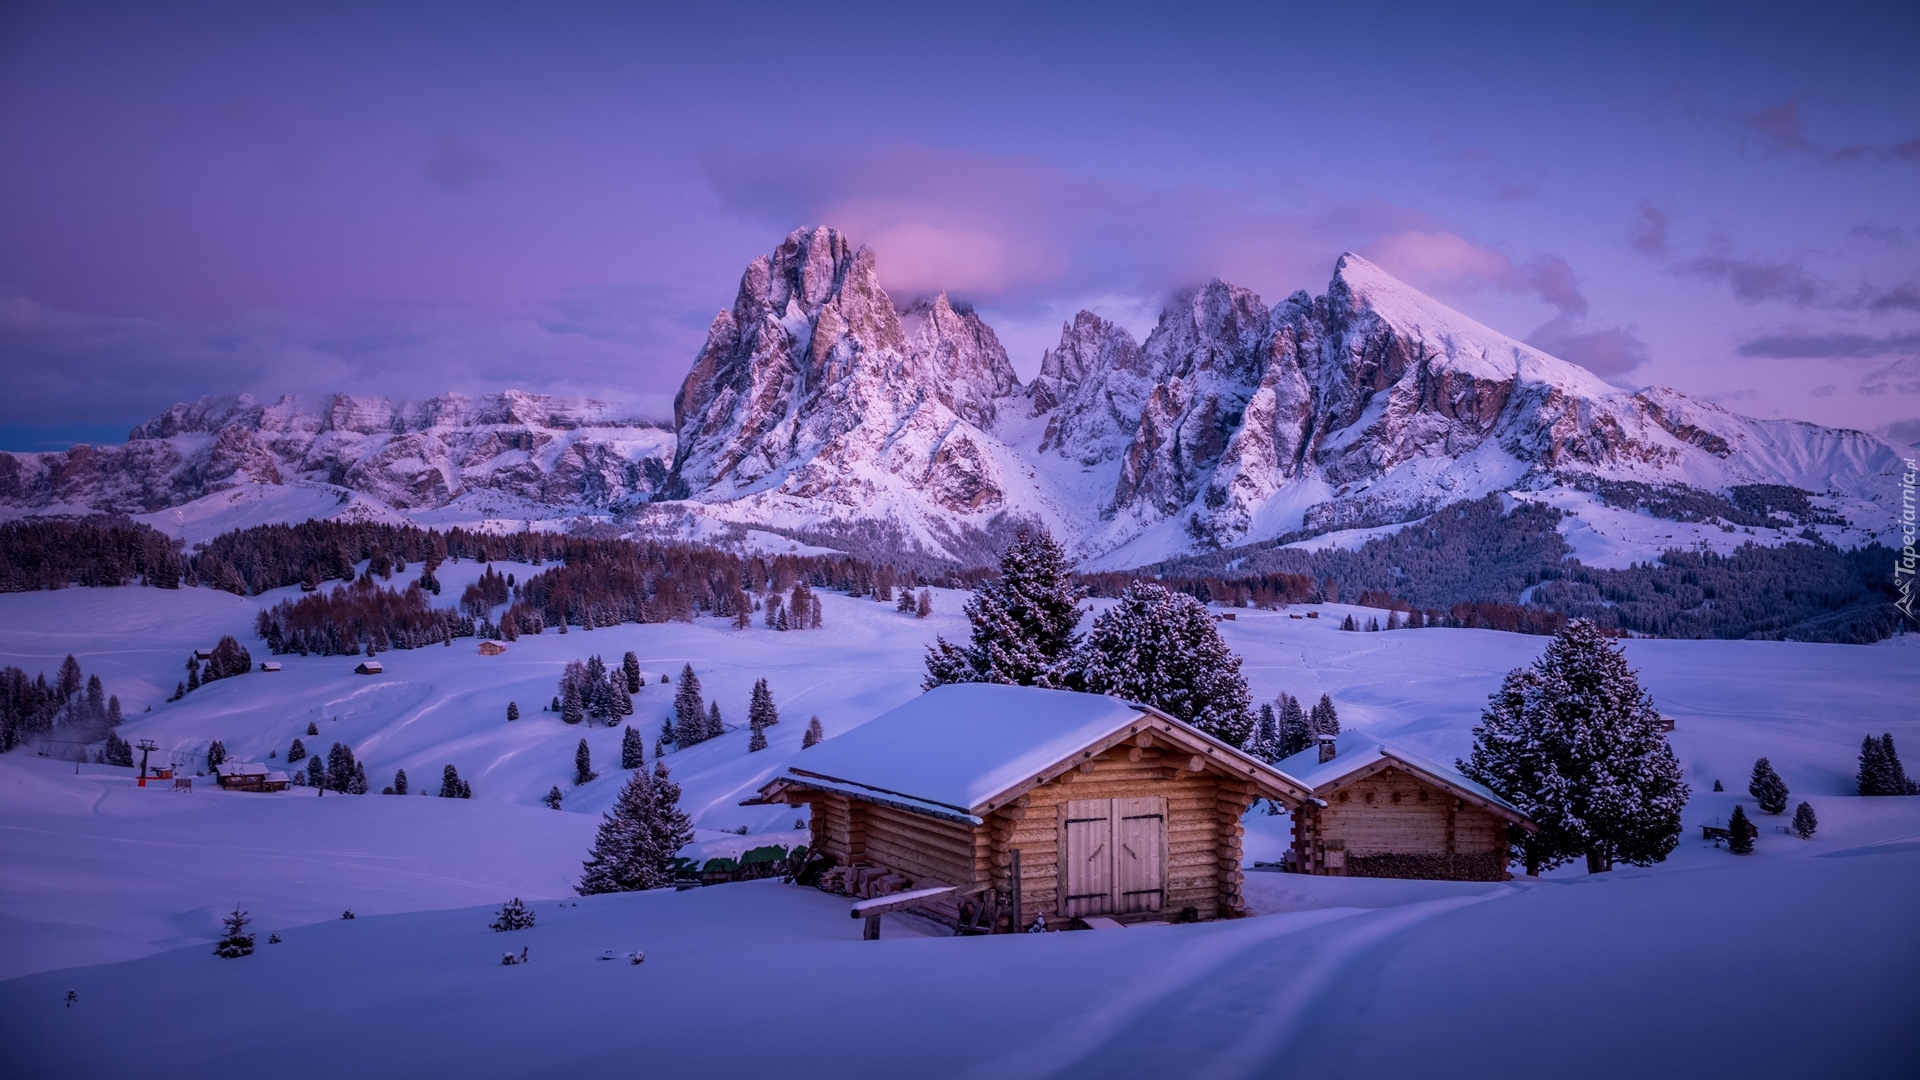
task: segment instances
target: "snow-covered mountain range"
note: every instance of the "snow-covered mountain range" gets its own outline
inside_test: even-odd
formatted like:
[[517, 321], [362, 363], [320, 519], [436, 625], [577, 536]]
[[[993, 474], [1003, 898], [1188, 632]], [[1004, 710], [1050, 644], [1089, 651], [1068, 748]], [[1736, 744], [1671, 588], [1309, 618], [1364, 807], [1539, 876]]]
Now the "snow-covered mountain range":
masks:
[[288, 487], [331, 495], [331, 506], [428, 522], [561, 519], [583, 514], [698, 533], [717, 525], [882, 538], [962, 558], [1021, 522], [1044, 522], [1094, 565], [1117, 567], [1283, 535], [1374, 528], [1417, 519], [1448, 503], [1501, 490], [1553, 501], [1576, 513], [1599, 504], [1572, 493], [1599, 478], [1719, 490], [1754, 483], [1793, 485], [1819, 495], [1864, 538], [1888, 530], [1902, 452], [1865, 432], [1745, 417], [1667, 387], [1626, 391], [1445, 307], [1352, 253], [1341, 257], [1325, 295], [1294, 294], [1276, 305], [1219, 279], [1175, 295], [1144, 342], [1085, 310], [1068, 322], [1031, 383], [1022, 385], [991, 327], [946, 295], [900, 307], [884, 291], [873, 254], [825, 227], [796, 231], [745, 270], [733, 307], [717, 315], [675, 401], [674, 431], [612, 416], [604, 406], [517, 393], [405, 403], [342, 394], [318, 404], [210, 398], [179, 406], [134, 430], [124, 446], [0, 456], [0, 503], [15, 513], [111, 511], [185, 522], [200, 500], [263, 501], [251, 517], [313, 514], [312, 501], [276, 499]]

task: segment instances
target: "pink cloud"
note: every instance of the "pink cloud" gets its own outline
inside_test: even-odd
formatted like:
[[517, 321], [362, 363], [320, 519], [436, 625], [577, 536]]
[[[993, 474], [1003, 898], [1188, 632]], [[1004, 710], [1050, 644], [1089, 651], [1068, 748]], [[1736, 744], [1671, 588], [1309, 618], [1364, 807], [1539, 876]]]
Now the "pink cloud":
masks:
[[1441, 293], [1468, 294], [1488, 290], [1520, 295], [1534, 295], [1566, 315], [1584, 315], [1588, 304], [1576, 285], [1570, 265], [1561, 257], [1539, 252], [1523, 265], [1495, 249], [1476, 244], [1451, 232], [1409, 230], [1381, 236], [1361, 249], [1361, 253], [1417, 288]]

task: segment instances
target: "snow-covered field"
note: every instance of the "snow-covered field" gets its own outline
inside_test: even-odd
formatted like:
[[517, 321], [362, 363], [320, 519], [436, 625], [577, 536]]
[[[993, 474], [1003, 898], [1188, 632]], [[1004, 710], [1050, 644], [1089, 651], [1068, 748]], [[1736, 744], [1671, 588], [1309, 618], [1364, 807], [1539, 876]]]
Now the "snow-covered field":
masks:
[[[1665, 865], [1502, 885], [1319, 879], [1249, 872], [1250, 921], [1015, 938], [931, 938], [931, 927], [889, 916], [883, 942], [863, 943], [842, 899], [768, 882], [638, 896], [567, 897], [599, 815], [617, 790], [619, 730], [570, 728], [542, 709], [566, 659], [636, 651], [649, 680], [631, 719], [652, 742], [672, 697], [658, 676], [691, 662], [729, 723], [742, 723], [752, 680], [768, 677], [782, 712], [768, 751], [748, 756], [744, 729], [669, 757], [705, 854], [795, 837], [795, 810], [736, 804], [795, 755], [808, 715], [840, 733], [917, 694], [923, 643], [965, 635], [961, 593], [936, 592], [936, 615], [923, 622], [871, 601], [824, 595], [826, 628], [811, 632], [735, 631], [719, 619], [521, 638], [501, 657], [479, 657], [473, 644], [382, 654], [385, 676], [354, 676], [350, 658], [282, 658], [286, 670], [223, 680], [166, 704], [189, 650], [231, 632], [265, 658], [249, 628], [263, 598], [131, 588], [0, 595], [0, 663], [50, 672], [69, 650], [127, 705], [129, 739], [150, 738], [191, 764], [214, 737], [242, 760], [348, 742], [378, 790], [398, 767], [429, 791], [448, 762], [475, 786], [474, 800], [261, 794], [136, 789], [127, 771], [17, 754], [0, 759], [0, 979], [0, 1027], [14, 1076], [172, 1075], [229, 1067], [236, 1052], [277, 1073], [552, 1075], [593, 1067], [723, 1076], [774, 1068], [795, 1075], [1674, 1075], [1910, 1075], [1920, 1056], [1920, 918], [1920, 800], [1850, 796], [1861, 735], [1889, 731], [1920, 765], [1920, 637], [1864, 646], [1632, 640], [1626, 648], [1661, 709], [1678, 721], [1672, 739], [1694, 790], [1683, 845]], [[1259, 697], [1332, 695], [1345, 722], [1442, 761], [1466, 752], [1480, 705], [1505, 671], [1536, 657], [1545, 639], [1463, 629], [1342, 634], [1338, 604], [1312, 619], [1248, 610], [1222, 627]], [[1727, 815], [1763, 753], [1822, 820], [1812, 842], [1763, 829], [1756, 856], [1742, 860], [1699, 841], [1699, 825]], [[235, 962], [211, 956], [218, 915], [237, 903], [286, 940]], [[1256, 812], [1248, 818], [1248, 861], [1278, 858], [1288, 819]], [[487, 931], [493, 908], [514, 894], [533, 902], [541, 925], [509, 936]], [[603, 778], [574, 789], [573, 752], [585, 734]], [[464, 562], [439, 569], [451, 597], [481, 568]], [[507, 945], [530, 948], [528, 966], [500, 966]], [[556, 783], [567, 794], [561, 813], [537, 802]], [[599, 962], [640, 948], [648, 963]]]

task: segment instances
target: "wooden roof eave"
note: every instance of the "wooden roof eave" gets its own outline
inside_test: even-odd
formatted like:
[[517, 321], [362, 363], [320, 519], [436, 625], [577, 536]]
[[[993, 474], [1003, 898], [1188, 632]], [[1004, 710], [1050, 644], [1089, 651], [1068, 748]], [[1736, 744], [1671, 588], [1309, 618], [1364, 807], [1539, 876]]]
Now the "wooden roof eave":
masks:
[[984, 823], [981, 817], [948, 806], [848, 782], [809, 775], [788, 775], [777, 778], [763, 787], [756, 799], [744, 801], [741, 805], [757, 805], [773, 802], [790, 788], [797, 788], [835, 794], [971, 827], [978, 827]]
[[1078, 753], [1035, 773], [972, 806], [973, 813], [982, 817], [1017, 800], [1032, 789], [1055, 780], [1113, 748], [1132, 742], [1143, 732], [1173, 744], [1202, 759], [1206, 770], [1254, 784], [1257, 797], [1270, 799], [1292, 810], [1315, 794], [1292, 777], [1150, 706], [1128, 703], [1143, 713], [1139, 719], [1085, 746]]
[[1501, 802], [1491, 801], [1481, 794], [1397, 757], [1389, 751], [1383, 751], [1381, 757], [1364, 766], [1317, 787], [1312, 794], [1323, 800], [1333, 792], [1391, 768], [1396, 768], [1530, 832], [1538, 832], [1540, 827], [1518, 811]]

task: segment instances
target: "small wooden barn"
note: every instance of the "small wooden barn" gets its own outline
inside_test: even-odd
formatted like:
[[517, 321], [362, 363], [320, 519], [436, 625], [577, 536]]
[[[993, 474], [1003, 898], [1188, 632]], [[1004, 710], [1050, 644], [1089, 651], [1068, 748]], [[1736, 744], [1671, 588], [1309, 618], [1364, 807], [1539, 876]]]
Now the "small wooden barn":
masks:
[[214, 768], [220, 788], [227, 790], [258, 792], [286, 791], [291, 779], [283, 772], [272, 770], [263, 764], [239, 762], [224, 762]]
[[354, 670], [356, 674], [369, 675], [383, 674], [383, 665], [378, 660], [367, 660], [358, 664]]
[[[917, 911], [953, 925], [972, 923], [976, 912], [1019, 913], [1022, 928], [1040, 916], [1054, 926], [1073, 918], [1107, 917], [1123, 922], [1241, 915], [1241, 816], [1260, 798], [1293, 807], [1308, 796], [1305, 787], [1271, 766], [1156, 710], [1110, 697], [1015, 686], [960, 684], [937, 688], [853, 730], [806, 750], [752, 802], [810, 806], [811, 848], [843, 866], [868, 867], [895, 891], [956, 887]], [[996, 915], [993, 929], [1011, 926]]]
[[496, 641], [490, 640], [482, 640], [478, 647], [478, 654], [484, 656], [495, 656], [500, 655], [507, 651], [506, 646]]
[[1500, 881], [1509, 879], [1509, 827], [1537, 828], [1518, 810], [1491, 791], [1454, 770], [1358, 732], [1347, 732], [1277, 763], [1276, 767], [1309, 787], [1314, 800], [1293, 811], [1292, 870], [1314, 875]]

